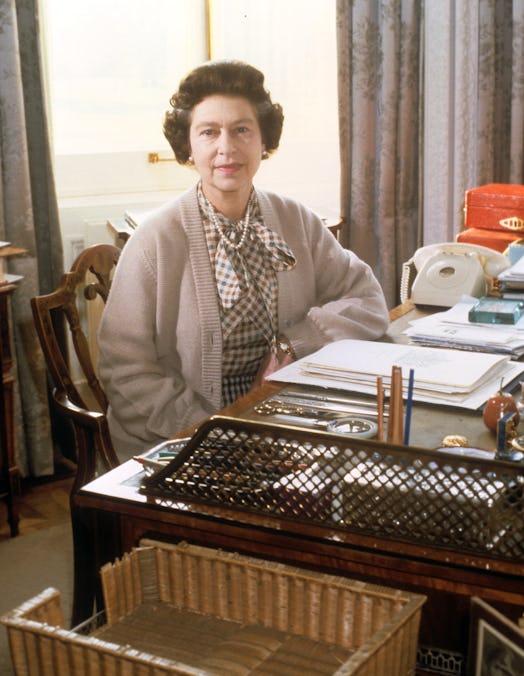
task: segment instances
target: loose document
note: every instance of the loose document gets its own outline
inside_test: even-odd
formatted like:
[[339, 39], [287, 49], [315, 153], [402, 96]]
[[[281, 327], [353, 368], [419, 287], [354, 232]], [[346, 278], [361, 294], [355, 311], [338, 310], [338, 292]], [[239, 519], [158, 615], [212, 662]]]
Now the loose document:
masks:
[[400, 366], [402, 370], [403, 394], [407, 394], [410, 369], [414, 370], [413, 400], [417, 401], [475, 410], [481, 407], [502, 383], [507, 385], [524, 373], [524, 363], [512, 361], [509, 356], [475, 351], [467, 352], [446, 348], [347, 339], [330, 343], [314, 353], [294, 362], [271, 375], [268, 380], [279, 382], [350, 391], [376, 395], [377, 377], [382, 377], [384, 387], [388, 392], [392, 366]]
[[498, 274], [498, 280], [504, 284], [508, 284], [516, 288], [524, 288], [524, 256], [518, 259], [512, 266]]
[[484, 323], [473, 323], [468, 320], [468, 312], [478, 299], [468, 299], [458, 303], [448, 310], [411, 321], [409, 327], [403, 332], [409, 337], [411, 342], [420, 345], [447, 347], [458, 349], [498, 353], [517, 359], [524, 354], [524, 315], [515, 325]]

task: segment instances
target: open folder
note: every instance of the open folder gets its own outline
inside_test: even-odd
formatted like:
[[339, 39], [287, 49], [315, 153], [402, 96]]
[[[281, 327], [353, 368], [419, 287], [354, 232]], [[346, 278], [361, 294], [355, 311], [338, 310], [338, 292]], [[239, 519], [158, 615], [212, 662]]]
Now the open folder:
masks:
[[524, 364], [512, 361], [506, 356], [477, 352], [466, 352], [443, 348], [435, 348], [375, 341], [353, 340], [348, 339], [334, 342], [272, 374], [268, 379], [273, 381], [306, 385], [372, 394], [376, 394], [376, 379], [380, 376], [386, 389], [388, 389], [392, 366], [401, 366], [403, 378], [403, 392], [407, 392], [410, 368], [414, 370], [413, 400], [472, 409], [480, 408], [502, 383], [507, 386], [524, 372]]

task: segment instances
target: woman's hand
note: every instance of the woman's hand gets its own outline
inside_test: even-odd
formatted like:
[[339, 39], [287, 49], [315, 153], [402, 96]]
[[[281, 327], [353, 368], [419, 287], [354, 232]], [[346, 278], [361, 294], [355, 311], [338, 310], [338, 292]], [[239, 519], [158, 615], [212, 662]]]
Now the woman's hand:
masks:
[[252, 390], [262, 385], [268, 376], [294, 361], [295, 361], [292, 355], [279, 349], [276, 354], [272, 351], [270, 351], [266, 354], [261, 363], [257, 374], [253, 383], [250, 389]]

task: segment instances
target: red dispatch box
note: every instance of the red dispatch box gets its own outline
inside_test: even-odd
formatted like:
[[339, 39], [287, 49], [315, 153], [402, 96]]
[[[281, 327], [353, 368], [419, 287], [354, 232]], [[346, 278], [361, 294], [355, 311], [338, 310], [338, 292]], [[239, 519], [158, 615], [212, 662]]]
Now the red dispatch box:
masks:
[[457, 235], [456, 241], [481, 245], [502, 252], [513, 242], [524, 238], [524, 185], [516, 184], [501, 184], [493, 183], [467, 190], [465, 195], [464, 222], [465, 229]]
[[513, 242], [524, 239], [524, 231], [520, 233], [507, 232], [503, 232], [499, 230], [492, 230], [477, 228], [469, 228], [459, 233], [456, 237], [457, 242], [483, 246], [495, 250], [499, 252], [504, 253], [509, 245]]
[[465, 216], [464, 223], [466, 228], [475, 228], [516, 232], [524, 236], [524, 185], [510, 184], [498, 184], [494, 183], [471, 189], [465, 192]]

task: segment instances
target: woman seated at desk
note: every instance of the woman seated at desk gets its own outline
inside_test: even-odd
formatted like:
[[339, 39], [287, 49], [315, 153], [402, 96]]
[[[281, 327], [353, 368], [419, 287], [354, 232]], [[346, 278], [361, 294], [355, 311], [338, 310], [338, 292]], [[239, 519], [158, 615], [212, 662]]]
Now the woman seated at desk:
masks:
[[270, 373], [334, 340], [345, 338], [372, 339], [382, 337], [390, 321], [383, 293], [369, 266], [339, 244], [317, 215], [294, 200], [252, 186], [259, 164], [278, 148], [283, 122], [282, 106], [272, 102], [260, 71], [242, 62], [222, 61], [206, 63], [188, 74], [171, 100], [172, 110], [165, 115], [164, 132], [180, 164], [194, 166], [200, 179], [189, 191], [152, 213], [136, 230], [123, 249], [99, 330], [100, 375], [110, 403], [109, 420], [115, 447], [122, 459], [156, 444], [207, 417], [262, 383]]

